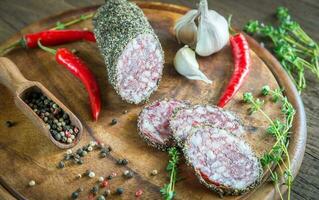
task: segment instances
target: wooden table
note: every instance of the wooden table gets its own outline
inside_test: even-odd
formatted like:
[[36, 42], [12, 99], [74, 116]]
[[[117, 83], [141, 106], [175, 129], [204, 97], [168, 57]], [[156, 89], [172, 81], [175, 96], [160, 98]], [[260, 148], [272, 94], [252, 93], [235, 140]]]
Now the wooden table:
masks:
[[[257, 19], [266, 22], [275, 22], [273, 14], [276, 7], [282, 5], [288, 7], [295, 20], [299, 22], [306, 31], [317, 41], [319, 41], [319, 34], [317, 34], [319, 30], [319, 4], [317, 0], [261, 0], [257, 1], [251, 0], [239, 0], [217, 1], [209, 0], [209, 7], [215, 9], [225, 16], [233, 14], [233, 24], [237, 27], [242, 27], [249, 19]], [[308, 85], [302, 96], [304, 102], [307, 115], [308, 135], [307, 147], [303, 163], [300, 170], [299, 174], [294, 182], [292, 199], [318, 199], [319, 189], [318, 185], [319, 181], [319, 138], [317, 135], [319, 127], [315, 124], [319, 122], [319, 113], [315, 111], [319, 109], [319, 93], [319, 81], [312, 75], [307, 74]], [[103, 3], [103, 0], [45, 0], [47, 1], [31, 0], [20, 1], [18, 0], [0, 0], [0, 43], [25, 26], [42, 18], [71, 9]], [[194, 8], [197, 1], [193, 0], [161, 0], [164, 2], [180, 4]], [[0, 188], [0, 199], [10, 199], [3, 188]]]

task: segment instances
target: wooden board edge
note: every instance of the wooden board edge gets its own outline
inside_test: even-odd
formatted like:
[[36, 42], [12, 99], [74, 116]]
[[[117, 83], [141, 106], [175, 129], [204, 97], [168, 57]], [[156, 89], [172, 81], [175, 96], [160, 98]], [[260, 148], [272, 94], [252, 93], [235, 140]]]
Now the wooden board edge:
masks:
[[[303, 104], [300, 96], [297, 90], [287, 74], [278, 61], [268, 50], [260, 46], [258, 42], [251, 37], [245, 34], [251, 48], [263, 61], [275, 77], [278, 83], [281, 87], [285, 88], [285, 94], [297, 111], [295, 119], [293, 124], [293, 128], [298, 135], [300, 135], [301, 140], [298, 140], [297, 143], [289, 145], [289, 152], [296, 152], [294, 157], [292, 159], [291, 157], [293, 177], [297, 175], [301, 165], [305, 151], [307, 135], [306, 124], [306, 117]], [[66, 19], [78, 15], [86, 13], [95, 11], [100, 5], [95, 5], [81, 8], [73, 9], [59, 13], [55, 15], [44, 18], [39, 21], [30, 24], [24, 28], [19, 32], [8, 38], [0, 47], [1, 48], [7, 46], [10, 42], [15, 41], [21, 37], [21, 33], [30, 26], [38, 24], [38, 26], [45, 23], [52, 22], [52, 27], [58, 19]], [[183, 6], [172, 4], [159, 2], [155, 2], [133, 1], [142, 8], [151, 9], [159, 8], [167, 11], [176, 12], [182, 14], [186, 13], [190, 8]], [[0, 184], [9, 191], [9, 193], [18, 199], [26, 199], [22, 195], [12, 188], [0, 177]], [[268, 196], [265, 196], [265, 199], [269, 199], [280, 198], [273, 195], [277, 194], [276, 193], [273, 187], [273, 191], [269, 192]], [[281, 187], [281, 190], [283, 193], [287, 191], [287, 187]], [[279, 74], [283, 75], [279, 78]]]

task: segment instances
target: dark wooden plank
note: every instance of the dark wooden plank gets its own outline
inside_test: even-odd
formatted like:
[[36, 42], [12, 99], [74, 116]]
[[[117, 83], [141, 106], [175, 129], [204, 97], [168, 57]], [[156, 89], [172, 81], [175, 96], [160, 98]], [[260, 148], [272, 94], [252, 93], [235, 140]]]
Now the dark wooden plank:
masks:
[[[268, 23], [274, 21], [273, 13], [276, 7], [280, 5], [288, 7], [294, 17], [310, 35], [318, 41], [319, 37], [318, 30], [319, 32], [319, 2], [316, 0], [262, 0], [258, 1], [252, 0], [239, 0], [217, 1], [209, 0], [209, 7], [217, 10], [225, 15], [233, 14], [233, 22], [236, 26], [241, 27], [250, 19], [255, 19], [262, 20]], [[295, 181], [293, 189], [293, 199], [316, 199], [319, 192], [318, 187], [315, 187], [319, 180], [318, 174], [319, 150], [319, 139], [317, 135], [319, 129], [317, 124], [319, 120], [319, 113], [314, 111], [319, 110], [319, 92], [318, 81], [311, 75], [307, 75], [308, 83], [308, 87], [302, 95], [307, 114], [308, 134], [308, 139], [306, 152], [303, 164], [299, 174]], [[102, 0], [73, 0], [59, 1], [49, 0], [45, 1], [35, 0], [27, 0], [23, 1], [17, 0], [0, 0], [0, 43], [22, 28], [27, 24], [34, 22], [42, 18], [73, 8], [85, 6], [104, 2]], [[192, 7], [195, 7], [197, 1], [193, 0], [161, 0], [164, 2], [174, 3]]]

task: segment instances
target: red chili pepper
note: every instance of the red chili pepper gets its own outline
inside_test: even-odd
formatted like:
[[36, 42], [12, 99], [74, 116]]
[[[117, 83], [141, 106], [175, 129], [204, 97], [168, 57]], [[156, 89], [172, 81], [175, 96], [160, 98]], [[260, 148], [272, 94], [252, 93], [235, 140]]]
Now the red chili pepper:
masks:
[[230, 37], [230, 42], [232, 50], [232, 53], [234, 61], [234, 71], [232, 76], [225, 90], [218, 103], [219, 108], [220, 107], [224, 107], [229, 101], [237, 92], [241, 86], [243, 82], [249, 71], [250, 61], [251, 63], [250, 55], [250, 51], [248, 43], [243, 34], [239, 33], [235, 35]]
[[55, 58], [57, 62], [65, 67], [74, 75], [82, 81], [82, 82], [85, 86], [89, 96], [91, 107], [92, 113], [94, 120], [97, 120], [100, 112], [101, 106], [100, 92], [98, 84], [93, 74], [82, 60], [66, 48], [59, 48], [56, 50], [43, 46], [38, 40], [38, 44], [40, 48], [51, 53], [55, 54]]
[[45, 30], [47, 31], [43, 31], [24, 35], [22, 41], [21, 41], [23, 46], [27, 48], [34, 48], [38, 47], [38, 43], [37, 45], [38, 40], [41, 40], [42, 45], [47, 46], [51, 46], [63, 44], [76, 41], [83, 40], [89, 41], [92, 42], [96, 42], [93, 32], [85, 30]]

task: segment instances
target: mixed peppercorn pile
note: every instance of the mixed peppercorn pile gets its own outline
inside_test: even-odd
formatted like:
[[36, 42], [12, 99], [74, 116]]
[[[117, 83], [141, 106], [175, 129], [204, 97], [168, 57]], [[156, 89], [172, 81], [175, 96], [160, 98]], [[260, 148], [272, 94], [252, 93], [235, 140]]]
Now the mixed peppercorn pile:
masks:
[[54, 139], [62, 143], [70, 144], [75, 141], [79, 132], [79, 128], [73, 125], [72, 124], [69, 115], [62, 110], [57, 104], [40, 92], [32, 92], [25, 96], [27, 97], [23, 100], [43, 121], [47, 126]]

